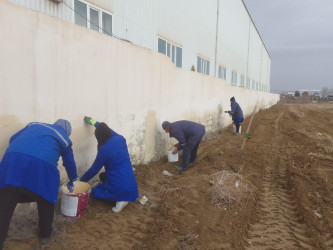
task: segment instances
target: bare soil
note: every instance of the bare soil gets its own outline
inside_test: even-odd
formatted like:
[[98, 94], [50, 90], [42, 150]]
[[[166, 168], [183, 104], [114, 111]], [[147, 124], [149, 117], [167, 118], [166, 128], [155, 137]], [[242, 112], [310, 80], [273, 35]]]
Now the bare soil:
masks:
[[[77, 219], [65, 219], [57, 210], [54, 234], [49, 244], [40, 246], [37, 236], [36, 214], [21, 218], [25, 214], [15, 211], [5, 249], [333, 249], [333, 103], [324, 104], [294, 104], [276, 105], [269, 109], [260, 111], [255, 115], [243, 152], [243, 158], [238, 157], [250, 118], [245, 119], [242, 125], [242, 134], [234, 136], [230, 126], [217, 134], [208, 134], [200, 146], [198, 154], [198, 163], [183, 173], [178, 173], [166, 158], [148, 165], [135, 166], [140, 196], [145, 195], [149, 200], [144, 206], [138, 202], [128, 204], [120, 214], [113, 213], [109, 204], [96, 200], [91, 200], [85, 217]], [[222, 172], [234, 173], [241, 177], [240, 184], [249, 182], [249, 188], [243, 193], [241, 198], [218, 204], [212, 202], [213, 177]], [[173, 176], [162, 176], [163, 169], [169, 171]], [[238, 188], [232, 183], [227, 183], [232, 191]]]

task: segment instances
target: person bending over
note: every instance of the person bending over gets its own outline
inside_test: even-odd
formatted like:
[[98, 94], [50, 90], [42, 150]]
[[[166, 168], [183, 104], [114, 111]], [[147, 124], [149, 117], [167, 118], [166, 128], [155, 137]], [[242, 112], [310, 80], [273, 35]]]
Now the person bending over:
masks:
[[19, 131], [10, 138], [8, 147], [4, 155], [0, 164], [0, 198], [1, 202], [0, 209], [0, 249], [2, 249], [13, 213], [17, 203], [37, 202], [38, 213], [39, 217], [39, 235], [42, 243], [47, 243], [51, 235], [53, 229], [52, 224], [54, 216], [54, 205], [57, 201], [58, 193], [60, 182], [60, 175], [57, 167], [59, 158], [61, 155], [68, 176], [71, 183], [77, 179], [76, 165], [74, 159], [72, 147], [72, 143], [69, 137], [71, 133], [71, 125], [67, 120], [59, 119], [53, 124], [34, 122], [30, 123], [23, 129]]
[[175, 154], [180, 150], [183, 150], [182, 165], [180, 166], [175, 166], [176, 169], [183, 172], [187, 170], [190, 165], [195, 164], [198, 148], [201, 141], [205, 133], [205, 126], [201, 124], [190, 121], [182, 120], [171, 123], [165, 120], [162, 124], [162, 127], [165, 132], [170, 134], [168, 135], [177, 139], [179, 143], [176, 144], [174, 149], [172, 153]]

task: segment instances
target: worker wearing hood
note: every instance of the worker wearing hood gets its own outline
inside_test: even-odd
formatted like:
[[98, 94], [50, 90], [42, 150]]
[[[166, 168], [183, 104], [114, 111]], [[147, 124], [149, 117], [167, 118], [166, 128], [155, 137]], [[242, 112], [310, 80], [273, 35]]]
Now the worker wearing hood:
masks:
[[26, 202], [37, 202], [39, 218], [40, 237], [43, 243], [47, 242], [52, 232], [52, 225], [54, 213], [54, 205], [57, 201], [60, 182], [60, 175], [57, 167], [59, 158], [61, 156], [70, 181], [77, 180], [76, 165], [74, 159], [72, 147], [72, 143], [69, 137], [71, 133], [71, 125], [67, 120], [59, 119], [53, 124], [35, 122], [29, 123], [26, 127], [19, 131], [10, 138], [8, 147], [4, 155], [0, 164], [0, 198], [1, 202], [0, 211], [0, 250], [4, 242], [12, 215], [17, 203]]

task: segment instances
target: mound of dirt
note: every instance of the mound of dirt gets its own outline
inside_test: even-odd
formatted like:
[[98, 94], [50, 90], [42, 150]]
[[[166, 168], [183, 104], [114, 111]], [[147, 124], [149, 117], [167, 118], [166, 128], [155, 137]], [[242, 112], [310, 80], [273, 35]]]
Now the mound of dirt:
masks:
[[[64, 219], [58, 212], [55, 221], [55, 232], [49, 244], [45, 246], [39, 245], [37, 237], [37, 223], [16, 224], [22, 214], [15, 212], [5, 249], [187, 249], [333, 249], [333, 121], [333, 104], [288, 104], [276, 105], [269, 109], [260, 111], [255, 115], [243, 153], [244, 159], [237, 158], [244, 139], [244, 133], [236, 136], [232, 134], [232, 128], [228, 127], [215, 136], [202, 142], [198, 154], [198, 163], [183, 173], [178, 173], [166, 158], [148, 165], [138, 165], [135, 172], [139, 188], [140, 196], [146, 195], [149, 200], [144, 206], [138, 202], [128, 204], [120, 214], [112, 213], [110, 204], [91, 199], [86, 217], [75, 220]], [[251, 186], [251, 192], [248, 198], [217, 204], [212, 201], [212, 175], [223, 172], [235, 174]], [[249, 117], [242, 123], [242, 131], [246, 131], [249, 121]], [[34, 232], [22, 237], [23, 230]], [[163, 170], [170, 172], [172, 176], [162, 175]], [[235, 185], [233, 181], [224, 185]]]

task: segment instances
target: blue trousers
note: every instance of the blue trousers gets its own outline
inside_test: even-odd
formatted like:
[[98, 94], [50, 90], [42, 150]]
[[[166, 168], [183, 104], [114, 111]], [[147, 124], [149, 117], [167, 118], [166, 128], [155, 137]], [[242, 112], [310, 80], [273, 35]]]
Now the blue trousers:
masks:
[[192, 149], [186, 147], [184, 148], [183, 149], [182, 166], [181, 166], [183, 170], [184, 170], [188, 169], [188, 165], [192, 163], [196, 160], [198, 148], [204, 134], [201, 137], [201, 138], [197, 143]]
[[243, 120], [243, 118], [239, 118], [235, 120], [234, 121], [236, 128], [236, 133], [239, 133], [240, 124]]

